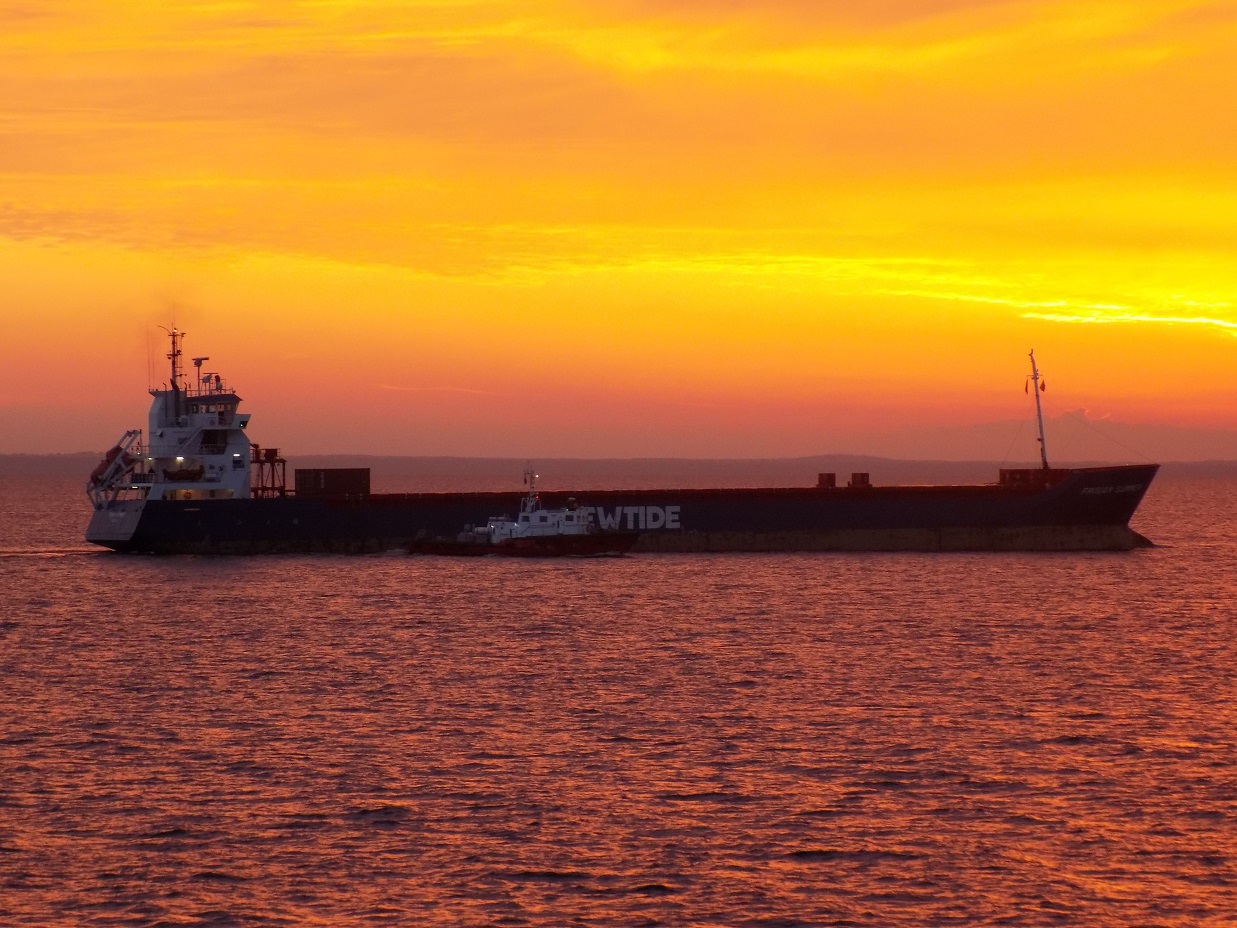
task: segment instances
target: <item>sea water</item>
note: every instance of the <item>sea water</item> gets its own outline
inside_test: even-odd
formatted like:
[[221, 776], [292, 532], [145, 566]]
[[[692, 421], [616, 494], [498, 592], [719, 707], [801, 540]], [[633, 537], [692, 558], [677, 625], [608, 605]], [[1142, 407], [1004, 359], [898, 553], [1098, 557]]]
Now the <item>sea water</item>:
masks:
[[646, 555], [587, 560], [446, 559], [402, 556], [143, 557], [98, 552], [80, 541], [88, 514], [78, 480], [0, 481], [0, 918], [3, 926], [286, 925], [1232, 925], [1237, 919], [1237, 487], [1232, 482], [1159, 478], [1132, 524], [1161, 546], [1122, 554], [806, 554]]

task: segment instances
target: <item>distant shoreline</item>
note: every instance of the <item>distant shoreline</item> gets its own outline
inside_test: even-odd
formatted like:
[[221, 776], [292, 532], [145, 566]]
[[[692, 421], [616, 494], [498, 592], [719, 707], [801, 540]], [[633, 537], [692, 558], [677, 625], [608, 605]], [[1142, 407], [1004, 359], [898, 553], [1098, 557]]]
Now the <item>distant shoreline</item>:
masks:
[[[963, 461], [898, 459], [852, 453], [779, 458], [592, 458], [546, 457], [533, 460], [547, 489], [629, 480], [645, 483], [654, 480], [663, 485], [775, 485], [798, 486], [815, 484], [817, 473], [834, 472], [842, 482], [853, 472], [869, 472], [874, 483], [994, 482], [1000, 467], [1034, 466], [1034, 461]], [[477, 482], [518, 485], [529, 458], [444, 456], [332, 454], [299, 454], [289, 456], [289, 485], [296, 467], [369, 467], [377, 485], [388, 480], [423, 479], [438, 482], [455, 478], [470, 484]], [[0, 478], [47, 477], [80, 477], [83, 481], [103, 455], [101, 451], [42, 454], [0, 454]], [[1164, 461], [1162, 477], [1237, 477], [1237, 460]], [[1061, 462], [1057, 466], [1085, 466], [1112, 462]]]

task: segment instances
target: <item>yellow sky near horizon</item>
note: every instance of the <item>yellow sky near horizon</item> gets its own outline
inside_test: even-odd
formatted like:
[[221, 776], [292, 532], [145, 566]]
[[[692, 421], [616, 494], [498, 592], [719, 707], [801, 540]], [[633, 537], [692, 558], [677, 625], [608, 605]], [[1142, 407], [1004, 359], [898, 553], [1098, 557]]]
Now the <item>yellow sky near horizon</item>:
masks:
[[[303, 451], [527, 455], [914, 453], [881, 445], [880, 434], [912, 426], [962, 427], [1026, 414], [1021, 384], [1031, 346], [1052, 377], [1055, 407], [1131, 422], [1237, 429], [1237, 1], [1094, 2], [639, 0], [492, 2], [8, 2], [0, 5], [0, 263], [8, 337], [0, 342], [0, 452], [101, 448], [144, 419], [152, 356], [163, 371], [157, 323], [188, 329], [190, 354], [209, 354], [247, 401], [257, 440]], [[957, 449], [958, 456], [1000, 454], [1005, 448]]]

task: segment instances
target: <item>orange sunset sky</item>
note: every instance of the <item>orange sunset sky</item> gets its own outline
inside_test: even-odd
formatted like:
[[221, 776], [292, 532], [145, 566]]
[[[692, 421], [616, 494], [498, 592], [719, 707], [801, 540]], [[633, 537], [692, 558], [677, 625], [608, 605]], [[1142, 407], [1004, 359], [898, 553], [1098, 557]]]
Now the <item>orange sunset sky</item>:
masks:
[[[162, 323], [188, 331], [187, 355], [208, 355], [253, 412], [252, 439], [287, 451], [512, 456], [768, 456], [840, 452], [1000, 459], [1011, 441], [981, 427], [1033, 414], [1023, 387], [1031, 347], [1045, 371], [1047, 413], [1147, 428], [1141, 453], [1168, 456], [1152, 426], [1228, 434], [1237, 428], [1237, 10], [1235, 0], [1019, 0], [574, 0], [235, 2], [7, 0], [0, 8], [0, 453], [100, 450], [145, 421], [148, 386], [166, 380]], [[930, 448], [907, 436], [942, 435]], [[1028, 431], [1018, 454], [1036, 455]]]

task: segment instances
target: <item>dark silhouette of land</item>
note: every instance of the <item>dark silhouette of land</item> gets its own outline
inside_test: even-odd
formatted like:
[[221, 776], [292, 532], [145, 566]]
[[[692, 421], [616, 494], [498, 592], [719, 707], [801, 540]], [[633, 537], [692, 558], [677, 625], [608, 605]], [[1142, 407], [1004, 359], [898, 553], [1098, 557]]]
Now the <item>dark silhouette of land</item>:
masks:
[[[771, 459], [706, 459], [660, 458], [610, 459], [551, 458], [530, 461], [521, 458], [426, 457], [289, 454], [288, 480], [296, 467], [369, 467], [375, 492], [472, 490], [520, 490], [524, 468], [531, 463], [540, 473], [539, 485], [543, 490], [670, 487], [814, 486], [819, 473], [832, 472], [843, 485], [853, 472], [868, 472], [874, 484], [979, 484], [995, 482], [1000, 467], [1036, 466], [1033, 461], [921, 461], [841, 454]], [[43, 455], [0, 455], [0, 479], [81, 479], [82, 484], [103, 455], [101, 451]], [[1165, 478], [1237, 478], [1237, 461], [1165, 462], [1161, 476]], [[1056, 466], [1087, 465], [1088, 461], [1053, 461]]]

